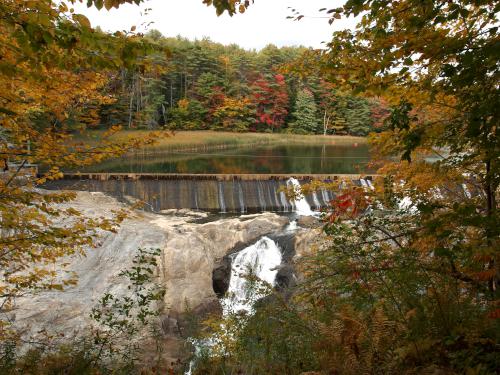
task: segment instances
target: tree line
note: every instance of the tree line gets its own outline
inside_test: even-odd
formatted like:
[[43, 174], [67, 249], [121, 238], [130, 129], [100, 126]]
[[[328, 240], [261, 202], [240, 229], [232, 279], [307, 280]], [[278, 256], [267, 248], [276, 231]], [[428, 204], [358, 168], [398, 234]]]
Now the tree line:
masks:
[[[119, 73], [110, 76], [104, 92], [112, 100], [95, 108], [98, 119], [92, 124], [104, 128], [117, 125], [130, 129], [157, 129], [166, 127], [175, 130], [219, 130], [241, 132], [275, 132], [282, 131], [301, 134], [344, 134], [364, 136], [370, 132], [381, 128], [380, 113], [388, 113], [388, 107], [381, 99], [358, 97], [334, 87], [323, 80], [319, 71], [302, 76], [287, 68], [301, 57], [308, 50], [303, 47], [278, 47], [269, 45], [259, 51], [244, 49], [236, 45], [225, 46], [206, 39], [191, 41], [182, 37], [172, 38], [163, 37], [159, 31], [151, 30], [144, 38], [168, 51], [168, 55], [160, 54], [151, 56], [151, 65], [147, 68], [122, 69]], [[86, 118], [79, 124], [85, 124]]]

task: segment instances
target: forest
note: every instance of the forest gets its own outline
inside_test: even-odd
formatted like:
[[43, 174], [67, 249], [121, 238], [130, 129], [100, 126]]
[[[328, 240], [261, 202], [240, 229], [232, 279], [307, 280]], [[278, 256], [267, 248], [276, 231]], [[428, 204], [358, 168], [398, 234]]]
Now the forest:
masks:
[[[0, 374], [295, 374], [299, 375], [416, 374], [496, 375], [500, 366], [500, 125], [500, 1], [489, 0], [347, 0], [334, 9], [327, 0], [316, 21], [334, 24], [340, 19], [356, 19], [356, 27], [332, 32], [324, 49], [278, 48], [270, 45], [258, 52], [208, 41], [165, 37], [155, 30], [141, 35], [132, 24], [129, 31], [104, 32], [72, 8], [78, 2], [101, 11], [141, 4], [142, 0], [1, 0], [0, 13]], [[141, 153], [175, 131], [188, 129], [239, 132], [289, 132], [333, 141], [344, 135], [367, 135], [375, 173], [373, 178], [309, 180], [301, 185], [291, 178], [276, 195], [303, 204], [307, 194], [333, 193], [316, 217], [304, 219], [291, 264], [273, 264], [273, 272], [293, 270], [293, 283], [285, 286], [258, 278], [252, 265], [238, 271], [248, 287], [244, 294], [252, 303], [251, 309], [223, 313], [213, 285], [216, 262], [260, 245], [272, 250], [269, 228], [279, 226], [287, 237], [293, 227], [286, 217], [271, 213], [212, 218], [196, 212], [191, 222], [180, 214], [152, 213], [122, 192], [120, 201], [101, 192], [45, 189], [48, 183], [64, 179], [64, 170], [79, 170], [111, 158], [116, 161], [133, 152]], [[244, 17], [261, 1], [199, 0], [217, 15]], [[204, 297], [201, 279], [220, 309], [207, 317], [178, 297], [190, 286], [193, 295]], [[241, 251], [243, 241], [258, 230], [265, 230], [250, 246]], [[209, 197], [217, 202], [221, 182], [212, 177], [214, 187]], [[289, 22], [300, 22], [308, 15], [292, 9]], [[170, 273], [180, 282], [169, 289], [162, 284]], [[127, 256], [128, 268], [108, 268], [110, 258], [120, 264]], [[203, 277], [188, 279], [201, 264], [208, 267]], [[139, 183], [127, 174], [116, 185]], [[75, 322], [74, 331], [50, 331]], [[120, 138], [114, 135], [128, 129], [143, 129]], [[168, 316], [175, 300], [182, 314]], [[41, 326], [29, 322], [41, 316], [48, 316]], [[76, 273], [73, 262], [87, 265]], [[228, 242], [232, 243], [224, 254], [217, 253]], [[232, 190], [244, 198], [239, 184]], [[47, 169], [33, 172], [39, 164]], [[109, 253], [98, 253], [107, 245]]]
[[128, 129], [209, 130], [243, 132], [287, 132], [299, 134], [343, 134], [365, 136], [372, 131], [381, 131], [382, 120], [389, 111], [382, 98], [362, 98], [332, 87], [321, 76], [318, 71], [308, 72], [307, 76], [295, 73], [290, 66], [308, 50], [304, 48], [267, 46], [259, 51], [247, 51], [235, 45], [224, 46], [207, 39], [192, 41], [181, 38], [164, 38], [158, 30], [150, 30], [144, 38], [167, 52], [168, 56], [160, 54], [149, 56], [151, 63], [146, 69], [135, 68], [122, 70], [108, 76], [102, 94], [114, 99], [112, 103], [102, 104], [91, 109], [95, 114], [95, 118], [67, 119], [74, 122], [73, 126], [87, 126], [91, 128], [107, 128], [118, 125]]

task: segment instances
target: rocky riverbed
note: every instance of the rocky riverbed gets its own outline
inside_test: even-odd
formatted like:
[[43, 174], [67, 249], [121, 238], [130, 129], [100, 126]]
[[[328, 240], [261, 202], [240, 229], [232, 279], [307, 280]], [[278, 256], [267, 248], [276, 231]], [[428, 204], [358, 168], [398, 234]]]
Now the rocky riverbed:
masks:
[[[67, 338], [84, 332], [91, 322], [90, 315], [91, 310], [105, 293], [116, 295], [126, 293], [126, 286], [118, 273], [130, 266], [138, 248], [153, 248], [161, 250], [157, 272], [158, 282], [166, 288], [161, 326], [167, 340], [174, 340], [170, 355], [173, 360], [179, 356], [179, 346], [182, 339], [182, 316], [188, 308], [196, 314], [200, 315], [220, 309], [214, 283], [214, 272], [228, 254], [233, 253], [257, 241], [264, 236], [282, 233], [289, 223], [289, 218], [271, 213], [222, 218], [212, 221], [206, 219], [207, 214], [182, 210], [171, 210], [162, 214], [134, 211], [122, 224], [116, 233], [103, 232], [95, 248], [87, 249], [85, 256], [76, 256], [68, 260], [67, 270], [78, 274], [78, 284], [61, 291], [44, 291], [18, 299], [11, 316], [16, 326], [22, 329], [27, 337], [34, 337], [42, 331], [54, 333], [64, 333]], [[79, 192], [71, 205], [89, 217], [109, 217], [112, 211], [128, 207], [113, 198], [100, 193]], [[289, 281], [289, 274], [285, 272], [283, 277]], [[292, 254], [285, 255], [285, 259], [291, 260]]]

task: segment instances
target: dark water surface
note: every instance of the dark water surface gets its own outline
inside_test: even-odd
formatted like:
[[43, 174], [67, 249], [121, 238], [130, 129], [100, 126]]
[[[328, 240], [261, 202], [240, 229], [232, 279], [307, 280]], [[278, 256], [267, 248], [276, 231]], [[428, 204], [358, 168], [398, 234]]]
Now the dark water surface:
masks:
[[171, 152], [139, 153], [108, 161], [85, 170], [91, 172], [130, 173], [177, 173], [200, 174], [341, 174], [369, 173], [373, 171], [366, 167], [370, 157], [368, 146], [363, 143], [343, 143], [339, 144], [315, 145], [279, 145], [261, 146], [252, 148], [246, 147], [197, 152]]

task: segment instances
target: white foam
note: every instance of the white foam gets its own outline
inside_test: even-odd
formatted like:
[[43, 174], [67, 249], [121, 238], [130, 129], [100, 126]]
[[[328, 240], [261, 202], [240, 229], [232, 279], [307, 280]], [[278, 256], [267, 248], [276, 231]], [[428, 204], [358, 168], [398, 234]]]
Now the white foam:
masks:
[[302, 198], [295, 200], [295, 210], [298, 215], [305, 216], [312, 216], [315, 214], [311, 208], [305, 197], [301, 192], [301, 186], [298, 180], [294, 178], [290, 178], [287, 183], [287, 185], [292, 185], [293, 188], [296, 194], [297, 194]]
[[253, 276], [273, 286], [282, 259], [281, 252], [278, 246], [274, 241], [267, 237], [263, 237], [259, 241], [236, 254], [232, 262], [230, 281], [227, 296], [221, 301], [225, 315], [243, 310], [251, 314], [253, 305], [257, 300], [265, 296], [262, 292], [251, 290], [251, 284], [247, 278], [247, 274], [251, 272]]

